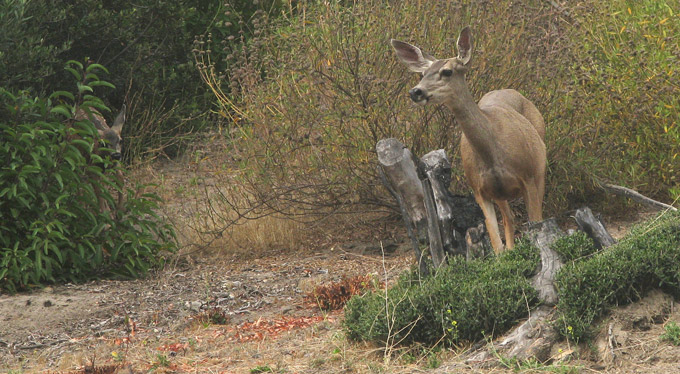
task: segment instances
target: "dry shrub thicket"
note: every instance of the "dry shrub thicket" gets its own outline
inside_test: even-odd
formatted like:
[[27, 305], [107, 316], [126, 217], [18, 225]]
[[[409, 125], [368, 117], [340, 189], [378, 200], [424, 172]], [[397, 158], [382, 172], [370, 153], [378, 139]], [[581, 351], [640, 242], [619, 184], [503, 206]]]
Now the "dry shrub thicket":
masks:
[[[666, 32], [663, 28], [673, 23], [677, 35], [678, 16], [669, 16], [670, 8], [646, 9], [647, 0], [629, 11], [624, 0], [605, 5], [590, 0], [566, 9], [557, 8], [546, 1], [383, 1], [370, 0], [358, 2], [294, 2], [276, 19], [263, 10], [242, 24], [255, 36], [246, 42], [241, 34], [218, 40], [207, 34], [195, 50], [199, 71], [222, 105], [219, 113], [229, 124], [222, 132], [228, 157], [215, 189], [205, 189], [212, 203], [201, 215], [204, 226], [220, 232], [239, 220], [271, 215], [311, 222], [321, 215], [359, 210], [365, 206], [384, 207], [394, 204], [377, 178], [374, 145], [385, 136], [401, 139], [417, 156], [442, 147], [459, 166], [458, 143], [460, 132], [448, 110], [440, 107], [416, 108], [405, 93], [419, 78], [400, 65], [388, 44], [390, 37], [411, 42], [439, 58], [454, 57], [456, 37], [464, 25], [471, 25], [474, 37], [473, 60], [467, 82], [477, 100], [488, 90], [513, 87], [533, 101], [546, 117], [549, 167], [546, 200], [546, 216], [585, 203], [611, 203], [596, 186], [601, 180], [624, 184], [667, 201], [679, 193], [672, 159], [679, 153], [677, 117], [667, 106], [677, 106], [678, 84], [669, 84], [673, 72], [660, 73], [678, 59], [678, 47], [665, 42], [664, 61], [651, 67], [648, 56], [657, 44], [635, 44], [639, 36], [612, 29], [631, 22], [650, 34]], [[469, 191], [459, 168], [454, 167], [452, 190], [461, 193]], [[653, 94], [634, 89], [639, 84], [665, 90], [663, 106]], [[230, 51], [226, 61], [211, 61], [211, 47]], [[634, 75], [638, 68], [624, 65], [642, 59], [644, 75]], [[614, 41], [608, 40], [614, 31], [624, 33]], [[642, 18], [648, 19], [648, 26], [638, 24]]]

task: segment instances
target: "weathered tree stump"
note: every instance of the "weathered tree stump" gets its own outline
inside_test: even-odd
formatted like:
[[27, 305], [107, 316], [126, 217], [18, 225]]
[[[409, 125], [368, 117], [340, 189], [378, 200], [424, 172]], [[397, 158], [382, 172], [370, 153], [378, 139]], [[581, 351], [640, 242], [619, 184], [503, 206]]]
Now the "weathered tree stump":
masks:
[[539, 249], [541, 258], [541, 268], [532, 280], [532, 284], [538, 292], [538, 296], [543, 304], [551, 306], [556, 304], [558, 300], [557, 292], [554, 285], [554, 281], [557, 273], [563, 264], [558, 255], [550, 246], [565, 233], [558, 227], [554, 217], [541, 222], [529, 224], [529, 230], [527, 235], [532, 243]]
[[393, 138], [379, 140], [376, 146], [381, 176], [385, 185], [397, 201], [401, 210], [403, 219], [411, 240], [416, 260], [422, 273], [427, 275], [427, 265], [424, 259], [419, 246], [419, 239], [427, 223], [427, 214], [425, 210], [423, 188], [417, 174], [417, 168], [412, 154], [401, 142]]
[[465, 235], [470, 228], [477, 230], [478, 223], [483, 222], [483, 214], [472, 197], [454, 195], [449, 192], [451, 177], [451, 164], [443, 150], [432, 151], [419, 160], [398, 140], [391, 138], [381, 140], [376, 146], [380, 168], [380, 172], [383, 182], [399, 204], [422, 272], [426, 267], [422, 262], [424, 257], [417, 245], [426, 230], [431, 254], [435, 269], [446, 262], [446, 257], [455, 255], [470, 256], [467, 243], [476, 251], [484, 253], [488, 251], [489, 245], [484, 231], [473, 231], [473, 235]]

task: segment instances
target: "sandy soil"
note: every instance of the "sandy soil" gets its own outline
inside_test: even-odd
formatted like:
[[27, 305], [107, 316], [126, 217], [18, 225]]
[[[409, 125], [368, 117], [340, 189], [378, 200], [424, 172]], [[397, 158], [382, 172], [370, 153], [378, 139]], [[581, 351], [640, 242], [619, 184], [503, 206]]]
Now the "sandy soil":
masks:
[[[197, 349], [202, 336], [214, 334], [239, 351], [239, 346], [248, 345], [249, 331], [237, 332], [233, 328], [247, 323], [292, 323], [296, 330], [309, 330], [325, 324], [327, 330], [340, 331], [338, 313], [324, 313], [304, 297], [318, 285], [331, 283], [355, 275], [373, 274], [377, 277], [392, 279], [408, 266], [412, 256], [401, 250], [381, 255], [379, 246], [349, 245], [323, 253], [270, 253], [263, 257], [246, 261], [201, 259], [192, 265], [176, 266], [142, 280], [130, 281], [99, 281], [78, 285], [60, 285], [28, 293], [0, 296], [0, 369], [20, 372], [67, 371], [87, 367], [93, 359], [96, 365], [107, 365], [123, 361], [121, 352], [126, 351], [125, 363], [131, 362], [134, 372], [144, 372], [153, 368], [159, 347], [185, 343], [193, 339]], [[247, 372], [248, 368], [266, 364], [263, 354], [254, 353], [250, 357], [226, 356], [219, 355], [208, 366], [220, 372]], [[200, 316], [218, 309], [226, 319], [219, 325], [200, 322]], [[278, 354], [278, 340], [257, 343], [275, 345], [273, 355]], [[282, 329], [295, 342], [299, 337]], [[298, 340], [294, 349], [304, 351]], [[278, 337], [277, 331], [272, 330], [266, 333]], [[138, 349], [149, 353], [130, 352]]]

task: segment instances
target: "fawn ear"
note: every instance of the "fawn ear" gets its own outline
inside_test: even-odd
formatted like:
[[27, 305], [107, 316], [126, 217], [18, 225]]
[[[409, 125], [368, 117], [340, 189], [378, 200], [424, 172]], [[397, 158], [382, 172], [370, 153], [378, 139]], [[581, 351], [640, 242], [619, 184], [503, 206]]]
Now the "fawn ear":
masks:
[[458, 59], [464, 66], [470, 61], [472, 49], [473, 40], [471, 31], [470, 26], [466, 26], [461, 32], [459, 36], [457, 41], [458, 51]]
[[126, 106], [127, 105], [123, 104], [121, 111], [117, 116], [115, 119], [111, 128], [113, 130], [120, 135], [121, 131], [126, 119]]
[[412, 71], [422, 73], [428, 69], [436, 59], [432, 56], [426, 53], [422, 52], [419, 48], [408, 43], [392, 39], [390, 42], [399, 59]]

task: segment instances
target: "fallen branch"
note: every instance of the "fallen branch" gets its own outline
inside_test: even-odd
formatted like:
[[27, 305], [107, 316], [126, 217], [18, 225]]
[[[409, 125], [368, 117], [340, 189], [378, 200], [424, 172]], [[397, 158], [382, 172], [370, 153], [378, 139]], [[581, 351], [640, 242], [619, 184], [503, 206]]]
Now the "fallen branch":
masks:
[[667, 209], [673, 211], [677, 211], [677, 208], [667, 204], [654, 200], [643, 195], [634, 190], [621, 186], [606, 183], [601, 185], [603, 189], [618, 195], [626, 197], [643, 204], [654, 207], [658, 209]]
[[548, 3], [550, 3], [550, 5], [560, 13], [567, 17], [571, 17], [571, 13], [555, 1], [553, 0], [547, 0]]

